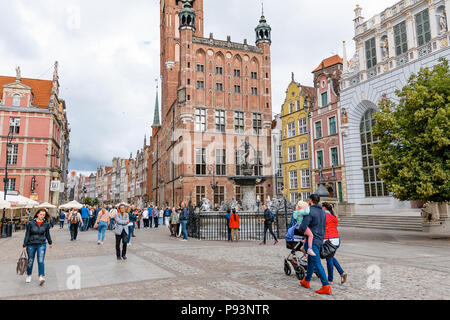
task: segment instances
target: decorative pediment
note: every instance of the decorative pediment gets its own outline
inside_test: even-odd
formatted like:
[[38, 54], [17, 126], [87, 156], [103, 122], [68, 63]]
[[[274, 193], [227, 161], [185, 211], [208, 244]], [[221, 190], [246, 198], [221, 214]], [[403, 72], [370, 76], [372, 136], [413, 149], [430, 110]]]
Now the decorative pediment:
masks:
[[16, 81], [16, 82], [8, 84], [6, 84], [2, 87], [5, 89], [9, 89], [24, 90], [31, 90], [32, 88], [18, 81]]

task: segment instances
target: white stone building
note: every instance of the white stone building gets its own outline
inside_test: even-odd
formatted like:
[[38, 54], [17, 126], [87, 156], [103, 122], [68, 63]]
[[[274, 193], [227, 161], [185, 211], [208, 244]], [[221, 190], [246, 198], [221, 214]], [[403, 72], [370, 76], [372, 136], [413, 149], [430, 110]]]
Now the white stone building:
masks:
[[421, 67], [433, 67], [441, 56], [450, 60], [450, 35], [448, 31], [449, 21], [450, 0], [405, 0], [399, 2], [368, 20], [362, 18], [362, 10], [358, 5], [355, 11], [355, 35], [356, 51], [352, 59], [348, 62], [344, 42], [344, 71], [341, 83], [341, 96], [342, 116], [349, 120], [343, 125], [344, 137], [345, 160], [347, 171], [348, 202], [355, 204], [356, 210], [371, 209], [385, 209], [410, 208], [410, 202], [402, 203], [393, 198], [386, 190], [383, 181], [376, 176], [380, 164], [373, 160], [370, 147], [372, 140], [372, 115], [378, 108], [378, 104], [384, 97], [398, 102], [395, 91], [406, 85], [411, 74], [419, 71]]

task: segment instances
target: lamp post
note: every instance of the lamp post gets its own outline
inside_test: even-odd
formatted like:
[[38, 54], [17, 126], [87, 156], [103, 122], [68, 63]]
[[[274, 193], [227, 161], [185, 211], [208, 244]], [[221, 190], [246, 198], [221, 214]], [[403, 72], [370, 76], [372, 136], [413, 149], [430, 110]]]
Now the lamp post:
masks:
[[284, 205], [285, 216], [285, 220], [286, 230], [288, 230], [288, 224], [287, 219], [288, 221], [287, 206], [287, 190], [285, 189], [282, 190], [283, 195]]
[[[6, 147], [7, 151], [6, 158], [5, 172], [4, 183], [4, 201], [6, 201], [7, 196], [7, 192], [8, 172], [8, 155], [12, 153], [12, 144], [11, 144], [13, 137], [13, 133], [11, 130], [8, 134], [7, 139], [7, 143]], [[8, 227], [6, 219], [6, 208], [4, 208], [3, 211], [2, 224], [1, 237], [4, 238], [8, 237]]]

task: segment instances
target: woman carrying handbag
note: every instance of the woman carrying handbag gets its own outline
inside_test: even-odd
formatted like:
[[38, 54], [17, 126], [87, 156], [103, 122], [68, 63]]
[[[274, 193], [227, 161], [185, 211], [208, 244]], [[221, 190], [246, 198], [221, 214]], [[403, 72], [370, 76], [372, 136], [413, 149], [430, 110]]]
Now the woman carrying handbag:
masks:
[[53, 244], [50, 234], [50, 224], [48, 221], [51, 219], [46, 209], [39, 209], [31, 222], [27, 223], [26, 230], [23, 246], [23, 253], [26, 253], [28, 258], [27, 273], [26, 283], [30, 283], [31, 279], [34, 262], [37, 253], [39, 279], [41, 287], [45, 281], [45, 267], [44, 263], [46, 250], [47, 241], [51, 249]]
[[338, 223], [338, 219], [334, 212], [331, 204], [324, 202], [322, 205], [324, 209], [326, 214], [325, 231], [325, 235], [324, 239], [327, 241], [330, 241], [334, 248], [334, 253], [332, 257], [326, 257], [327, 264], [328, 278], [330, 285], [333, 285], [333, 273], [335, 267], [337, 269], [341, 277], [341, 284], [345, 283], [347, 279], [347, 273], [344, 272], [338, 261], [334, 256], [335, 253], [341, 244], [339, 234], [337, 229]]

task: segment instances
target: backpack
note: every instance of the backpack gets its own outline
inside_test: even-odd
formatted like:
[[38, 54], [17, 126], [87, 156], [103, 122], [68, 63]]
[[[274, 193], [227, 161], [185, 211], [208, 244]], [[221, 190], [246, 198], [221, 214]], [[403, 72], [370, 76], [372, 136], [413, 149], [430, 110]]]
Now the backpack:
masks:
[[78, 220], [77, 213], [72, 213], [70, 221], [71, 224], [78, 224]]

